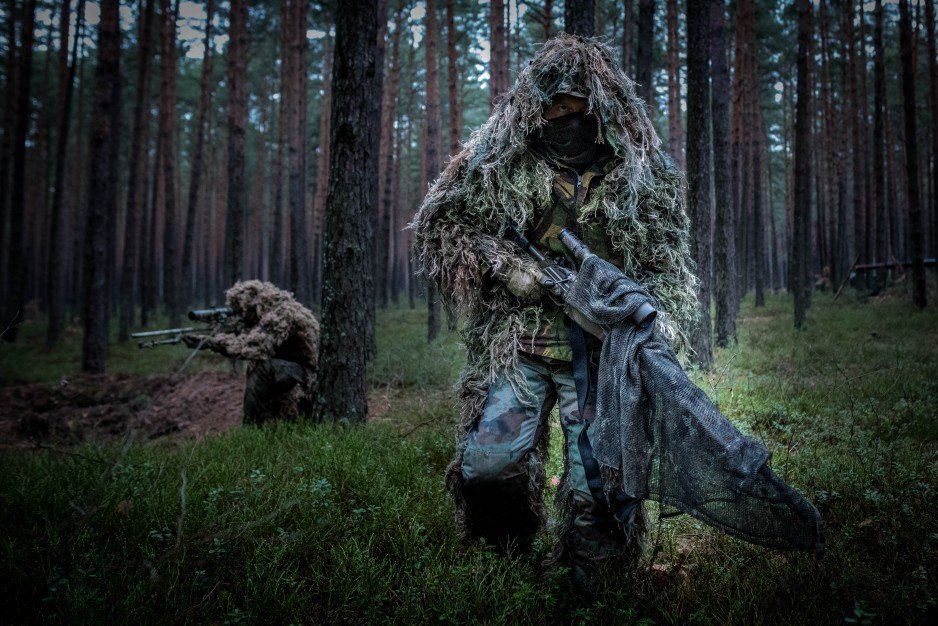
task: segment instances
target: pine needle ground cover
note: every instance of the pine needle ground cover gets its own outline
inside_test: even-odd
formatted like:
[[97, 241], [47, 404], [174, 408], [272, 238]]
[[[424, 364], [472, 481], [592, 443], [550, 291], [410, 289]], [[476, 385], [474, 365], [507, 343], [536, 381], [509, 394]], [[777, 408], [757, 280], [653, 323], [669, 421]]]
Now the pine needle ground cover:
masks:
[[[424, 312], [399, 309], [381, 315], [378, 352], [371, 371], [373, 419], [365, 427], [301, 424], [231, 430], [221, 436], [139, 442], [122, 436], [110, 442], [0, 453], [0, 593], [4, 599], [4, 622], [159, 622], [226, 623], [511, 622], [726, 623], [923, 623], [935, 610], [938, 516], [934, 504], [938, 464], [938, 310], [917, 313], [901, 299], [860, 302], [847, 297], [834, 304], [821, 295], [809, 313], [807, 332], [792, 331], [789, 300], [775, 296], [760, 310], [744, 303], [739, 345], [719, 353], [714, 371], [694, 378], [745, 431], [762, 439], [773, 452], [773, 469], [815, 502], [824, 517], [827, 551], [823, 558], [766, 551], [723, 536], [685, 517], [657, 523], [649, 561], [633, 575], [618, 574], [590, 600], [573, 594], [563, 571], [545, 572], [539, 564], [553, 541], [547, 528], [530, 556], [500, 557], [483, 545], [465, 545], [458, 539], [442, 477], [453, 451], [457, 408], [451, 387], [465, 358], [454, 333], [433, 346], [424, 344]], [[146, 365], [130, 350], [114, 354], [111, 370], [154, 371], [170, 365], [170, 356]], [[554, 429], [548, 477], [561, 474], [560, 430]], [[30, 349], [23, 343], [3, 347], [4, 380], [9, 380], [6, 367]], [[68, 369], [68, 356], [41, 356]]]

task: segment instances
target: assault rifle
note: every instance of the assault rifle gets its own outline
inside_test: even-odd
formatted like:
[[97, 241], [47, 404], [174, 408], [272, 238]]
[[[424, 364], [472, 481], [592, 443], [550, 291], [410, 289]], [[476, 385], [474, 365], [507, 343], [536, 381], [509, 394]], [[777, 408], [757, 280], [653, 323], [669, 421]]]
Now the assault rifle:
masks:
[[[583, 313], [566, 302], [565, 296], [577, 274], [575, 271], [548, 257], [511, 224], [507, 223], [507, 228], [512, 238], [537, 264], [541, 272], [538, 280], [549, 292], [557, 304], [563, 307], [565, 314], [587, 332], [601, 340], [605, 339], [606, 329], [590, 321]], [[579, 263], [593, 254], [586, 245], [567, 229], [562, 229], [558, 238]], [[644, 303], [632, 316], [632, 321], [640, 327], [653, 322], [658, 313], [650, 304]]]
[[150, 348], [162, 345], [174, 345], [182, 342], [183, 336], [195, 333], [202, 334], [212, 332], [215, 326], [232, 316], [234, 311], [229, 307], [213, 307], [209, 308], [192, 310], [188, 312], [188, 318], [192, 321], [203, 322], [212, 325], [208, 327], [183, 327], [140, 332], [130, 334], [133, 339], [146, 339], [137, 343], [139, 348]]

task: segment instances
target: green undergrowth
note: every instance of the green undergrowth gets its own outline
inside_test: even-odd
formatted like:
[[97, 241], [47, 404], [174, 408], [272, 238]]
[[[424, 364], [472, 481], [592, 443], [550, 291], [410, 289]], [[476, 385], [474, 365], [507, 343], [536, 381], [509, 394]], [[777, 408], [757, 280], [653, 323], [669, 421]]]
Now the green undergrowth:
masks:
[[[439, 344], [425, 345], [425, 311], [396, 309], [379, 316], [378, 353], [370, 374], [372, 399], [384, 399], [373, 420], [363, 427], [301, 424], [234, 430], [222, 436], [178, 444], [125, 442], [0, 455], [0, 593], [5, 600], [4, 622], [99, 623], [109, 618], [124, 622], [259, 623], [370, 623], [374, 622], [726, 624], [803, 623], [924, 623], [935, 610], [935, 565], [938, 549], [938, 513], [935, 508], [938, 369], [938, 309], [917, 312], [902, 299], [859, 300], [849, 292], [832, 305], [829, 293], [816, 296], [805, 331], [792, 330], [790, 300], [771, 295], [765, 308], [743, 302], [738, 344], [717, 351], [714, 371], [692, 375], [740, 428], [765, 442], [773, 454], [773, 468], [812, 500], [823, 514], [827, 550], [823, 557], [775, 552], [744, 544], [683, 517], [655, 524], [649, 561], [633, 574], [618, 574], [591, 600], [574, 593], [563, 570], [546, 571], [540, 563], [554, 545], [548, 528], [537, 539], [533, 555], [500, 556], [484, 545], [459, 541], [441, 476], [452, 455], [457, 408], [451, 387], [463, 359], [455, 334], [445, 332]], [[555, 427], [548, 475], [560, 475], [560, 436]]]
[[[80, 375], [81, 370], [82, 332], [81, 325], [74, 321], [65, 326], [61, 340], [53, 349], [46, 346], [46, 326], [44, 318], [28, 311], [25, 321], [18, 326], [18, 335], [15, 344], [0, 343], [0, 384], [10, 384], [20, 382], [51, 382]], [[118, 327], [116, 319], [112, 315], [108, 352], [106, 360], [106, 372], [113, 373], [146, 375], [171, 373], [180, 370], [191, 352], [183, 344], [162, 346], [141, 350], [134, 339], [118, 343]], [[186, 372], [224, 369], [228, 367], [226, 360], [208, 353], [203, 353], [186, 365]], [[132, 330], [154, 330], [171, 328], [166, 317], [159, 317], [145, 329]], [[182, 326], [195, 326], [186, 319]]]

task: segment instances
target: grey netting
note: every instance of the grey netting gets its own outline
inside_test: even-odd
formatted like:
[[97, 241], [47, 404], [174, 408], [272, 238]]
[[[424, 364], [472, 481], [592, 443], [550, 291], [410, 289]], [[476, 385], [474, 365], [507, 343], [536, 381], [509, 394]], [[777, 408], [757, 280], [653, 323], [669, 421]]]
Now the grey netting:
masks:
[[589, 432], [595, 455], [607, 475], [618, 480], [605, 482], [607, 491], [620, 488], [630, 495], [657, 500], [750, 542], [778, 549], [823, 550], [819, 513], [807, 500], [777, 477], [767, 465], [770, 455], [763, 445], [743, 435], [687, 377], [668, 343], [653, 324], [642, 330], [629, 321], [632, 312], [651, 298], [641, 286], [625, 277], [619, 269], [596, 256], [587, 257], [566, 299], [594, 322], [610, 329], [602, 347], [598, 381], [597, 414]]

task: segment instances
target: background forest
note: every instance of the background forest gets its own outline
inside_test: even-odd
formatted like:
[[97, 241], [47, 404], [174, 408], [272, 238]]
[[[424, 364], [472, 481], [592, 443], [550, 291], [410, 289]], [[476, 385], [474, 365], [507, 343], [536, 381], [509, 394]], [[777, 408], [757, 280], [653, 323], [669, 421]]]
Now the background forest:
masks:
[[[216, 302], [233, 277], [268, 279], [290, 288], [306, 303], [317, 305], [321, 294], [324, 215], [327, 189], [334, 9], [329, 3], [231, 2], [145, 1], [120, 3], [112, 134], [108, 149], [116, 152], [112, 194], [105, 216], [107, 301], [118, 322], [120, 340], [164, 310], [174, 322], [188, 304]], [[905, 102], [899, 4], [821, 2], [807, 16], [805, 144], [810, 146], [802, 175], [796, 176], [795, 149], [799, 18], [795, 4], [747, 1], [727, 5], [719, 27], [705, 33], [691, 59], [711, 48], [722, 52], [713, 64], [714, 180], [713, 278], [718, 342], [726, 343], [740, 295], [788, 287], [803, 231], [805, 284], [820, 280], [835, 290], [858, 264], [862, 286], [876, 290], [886, 276], [904, 276], [914, 258], [934, 257], [936, 222], [934, 178], [936, 106], [934, 4], [920, 1], [908, 10], [911, 102]], [[48, 313], [47, 345], [57, 344], [65, 323], [81, 316], [84, 294], [92, 115], [100, 8], [98, 2], [9, 1], [4, 4], [4, 121], [0, 173], [2, 220], [2, 292], [12, 339], [18, 310]], [[373, 210], [377, 306], [424, 295], [413, 275], [406, 225], [446, 157], [487, 118], [491, 100], [505, 90], [539, 43], [563, 29], [563, 2], [430, 3], [389, 1], [377, 48], [384, 59], [378, 201]], [[594, 6], [595, 33], [621, 49], [623, 67], [636, 79], [659, 133], [677, 163], [685, 166], [686, 136], [711, 115], [708, 102], [703, 116], [688, 116], [687, 17], [680, 2], [599, 2]]]
[[[938, 65], [935, 1], [595, 0], [332, 0], [3, 0], [0, 4], [0, 302], [0, 524], [3, 530], [0, 594], [13, 599], [12, 621], [99, 621], [106, 615], [184, 622], [539, 621], [682, 623], [924, 622], [934, 612], [938, 525], [934, 506], [938, 409], [938, 267]], [[546, 532], [533, 559], [497, 557], [489, 548], [459, 543], [441, 476], [452, 454], [456, 412], [452, 385], [465, 358], [457, 327], [415, 272], [409, 224], [433, 180], [544, 41], [563, 31], [601, 37], [618, 52], [670, 156], [686, 171], [703, 322], [693, 338], [693, 377], [735, 423], [773, 451], [773, 469], [819, 506], [829, 546], [824, 559], [771, 552], [737, 542], [687, 519], [659, 521], [648, 565], [585, 606], [570, 595], [563, 572], [543, 573], [536, 562], [552, 547]], [[356, 355], [346, 363], [323, 344], [325, 408], [314, 422], [238, 430], [243, 377], [221, 359], [177, 349], [139, 352], [129, 333], [180, 323], [189, 307], [218, 304], [235, 279], [266, 279], [293, 292]], [[352, 80], [340, 33], [378, 31], [364, 46], [363, 82]], [[371, 138], [366, 167], [348, 168], [346, 146]], [[562, 472], [561, 436], [552, 437], [551, 470]], [[335, 128], [358, 119], [354, 140]], [[342, 315], [341, 300], [363, 315]], [[359, 429], [322, 422], [367, 422]]]

